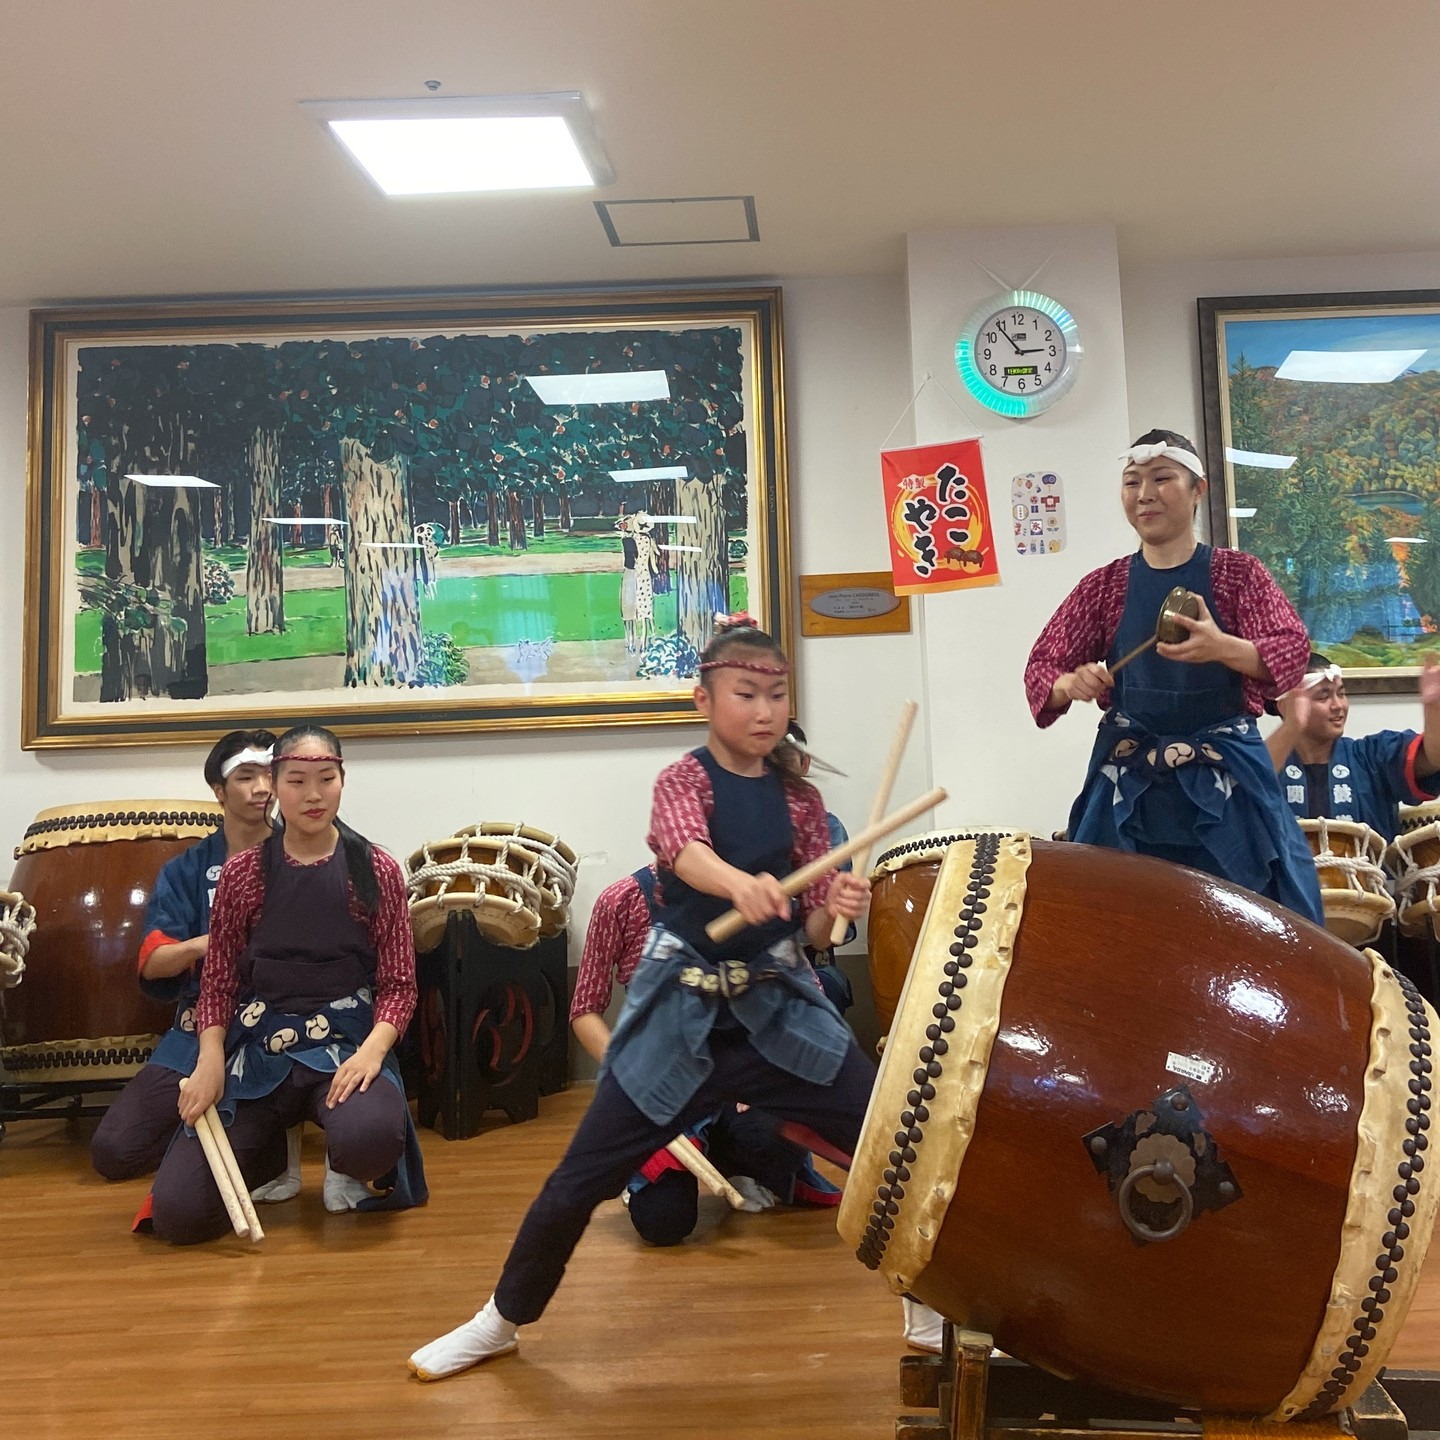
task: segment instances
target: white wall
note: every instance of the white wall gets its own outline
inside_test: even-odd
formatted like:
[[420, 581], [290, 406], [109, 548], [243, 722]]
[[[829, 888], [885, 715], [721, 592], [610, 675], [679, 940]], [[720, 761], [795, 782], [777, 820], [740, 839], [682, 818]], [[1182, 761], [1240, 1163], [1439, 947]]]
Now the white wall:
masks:
[[[543, 826], [562, 836], [583, 855], [573, 928], [574, 960], [593, 898], [606, 883], [646, 861], [644, 841], [652, 780], [662, 766], [704, 738], [699, 726], [350, 741], [345, 815], [357, 828], [402, 857], [424, 842], [478, 819], [513, 819]], [[875, 450], [908, 398], [903, 283], [897, 276], [787, 282], [784, 289], [794, 570], [880, 568], [887, 564]], [[7, 856], [37, 811], [54, 806], [116, 799], [203, 796], [202, 747], [162, 746], [101, 750], [20, 751], [27, 360], [27, 315], [21, 310], [0, 311], [0, 502], [11, 518], [0, 579], [0, 847]], [[851, 774], [824, 784], [827, 801], [846, 819], [864, 816], [898, 701], [918, 686], [918, 641], [912, 637], [811, 640], [798, 645], [801, 715], [817, 751]], [[923, 746], [919, 744], [901, 788], [922, 789]], [[886, 738], [871, 742], [872, 720]]]
[[[1119, 509], [1117, 460], [1126, 440], [1125, 369], [1115, 231], [1108, 226], [921, 232], [907, 239], [912, 381], [917, 388], [930, 374], [945, 387], [928, 386], [917, 406], [917, 439], [924, 444], [981, 432], [990, 508], [996, 531], [1001, 585], [926, 596], [922, 602], [933, 772], [952, 797], [941, 813], [941, 824], [1022, 827], [1044, 836], [1064, 826], [1093, 744], [1097, 716], [1093, 707], [1079, 707], [1042, 733], [1036, 728], [1024, 697], [1023, 670], [1030, 647], [1046, 621], [1084, 573], [1133, 548], [1134, 538]], [[966, 397], [953, 364], [955, 338], [970, 311], [1000, 290], [992, 276], [1019, 287], [1036, 271], [1033, 287], [1057, 298], [1074, 314], [1086, 349], [1075, 389], [1064, 401], [1032, 420], [1014, 421], [992, 414]], [[1009, 499], [1012, 476], [1040, 469], [1058, 472], [1064, 485], [1068, 544], [1059, 555], [1017, 556], [1010, 545]]]
[[[1155, 426], [1177, 429], [1199, 442], [1203, 429], [1196, 302], [1198, 297], [1325, 293], [1440, 288], [1440, 251], [1411, 254], [1343, 256], [1237, 261], [1197, 261], [1175, 264], [1126, 266], [1121, 274], [1126, 362], [1132, 436]], [[1348, 732], [1359, 735], [1383, 728], [1417, 728], [1421, 719], [1415, 698], [1363, 696], [1353, 698]]]

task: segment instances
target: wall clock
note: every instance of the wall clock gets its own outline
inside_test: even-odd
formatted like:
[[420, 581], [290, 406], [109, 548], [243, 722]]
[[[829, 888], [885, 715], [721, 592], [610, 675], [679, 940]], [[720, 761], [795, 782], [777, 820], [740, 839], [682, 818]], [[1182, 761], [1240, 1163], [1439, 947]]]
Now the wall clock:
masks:
[[970, 394], [988, 408], [1008, 418], [1024, 419], [1047, 410], [1073, 388], [1083, 351], [1079, 329], [1072, 315], [1060, 302], [1042, 293], [1025, 290], [1003, 292], [986, 300], [967, 317], [956, 343], [955, 361], [958, 374]]

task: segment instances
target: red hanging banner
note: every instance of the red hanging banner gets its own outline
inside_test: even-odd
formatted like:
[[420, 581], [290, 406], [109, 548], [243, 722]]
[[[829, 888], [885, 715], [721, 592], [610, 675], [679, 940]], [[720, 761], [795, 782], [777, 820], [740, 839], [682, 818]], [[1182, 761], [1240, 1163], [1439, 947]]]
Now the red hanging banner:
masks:
[[978, 438], [880, 453], [895, 594], [916, 594], [998, 584], [1000, 578]]

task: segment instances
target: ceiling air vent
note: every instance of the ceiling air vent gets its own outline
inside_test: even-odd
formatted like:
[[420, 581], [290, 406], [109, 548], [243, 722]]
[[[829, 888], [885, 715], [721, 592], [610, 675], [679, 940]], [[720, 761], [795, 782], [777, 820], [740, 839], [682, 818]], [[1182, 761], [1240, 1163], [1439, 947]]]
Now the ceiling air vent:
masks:
[[757, 242], [759, 237], [754, 197], [749, 195], [596, 202], [596, 210], [612, 247], [740, 243]]

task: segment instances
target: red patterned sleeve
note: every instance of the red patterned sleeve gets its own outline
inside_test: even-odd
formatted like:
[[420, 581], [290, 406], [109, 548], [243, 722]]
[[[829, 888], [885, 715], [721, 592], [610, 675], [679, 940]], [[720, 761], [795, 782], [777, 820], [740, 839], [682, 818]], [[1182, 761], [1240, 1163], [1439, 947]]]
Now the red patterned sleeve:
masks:
[[[792, 855], [792, 868], [797, 869], [821, 857], [831, 849], [829, 830], [824, 803], [819, 791], [812, 785], [803, 781], [786, 781], [786, 792], [793, 832]], [[830, 871], [807, 888], [800, 897], [802, 920], [823, 907], [835, 872]]]
[[1230, 632], [1254, 643], [1270, 677], [1266, 680], [1243, 678], [1247, 711], [1259, 715], [1265, 701], [1296, 687], [1303, 677], [1311, 648], [1308, 633], [1293, 605], [1261, 561], [1245, 552], [1218, 548], [1212, 552], [1212, 586], [1221, 623]]
[[[1049, 620], [1034, 644], [1027, 661], [1024, 678], [1027, 700], [1036, 723], [1042, 729], [1052, 724], [1071, 707], [1045, 708], [1056, 679], [1081, 665], [1102, 661], [1108, 652], [1122, 613], [1130, 560], [1124, 557], [1085, 576]], [[1100, 699], [1102, 709], [1110, 706], [1109, 692]]]
[[713, 790], [704, 768], [693, 755], [686, 755], [662, 771], [655, 784], [650, 828], [647, 843], [661, 865], [670, 869], [684, 846], [695, 841], [710, 845], [708, 825], [713, 808]]
[[196, 1033], [216, 1026], [227, 1027], [235, 1011], [238, 988], [238, 960], [255, 926], [263, 897], [261, 863], [262, 847], [256, 846], [230, 858], [223, 866], [211, 910], [206, 957], [201, 971], [201, 987], [195, 1015]]
[[649, 909], [639, 885], [633, 875], [627, 875], [608, 886], [597, 899], [591, 914], [570, 1011], [571, 1021], [584, 1014], [601, 1014], [610, 1006], [615, 980], [627, 985], [638, 964], [650, 925]]
[[399, 864], [387, 853], [375, 846], [372, 853], [381, 897], [376, 912], [368, 921], [369, 935], [377, 954], [376, 977], [375, 1022], [389, 1022], [401, 1035], [406, 1030], [416, 1005], [417, 995], [415, 952], [408, 908], [406, 883]]

